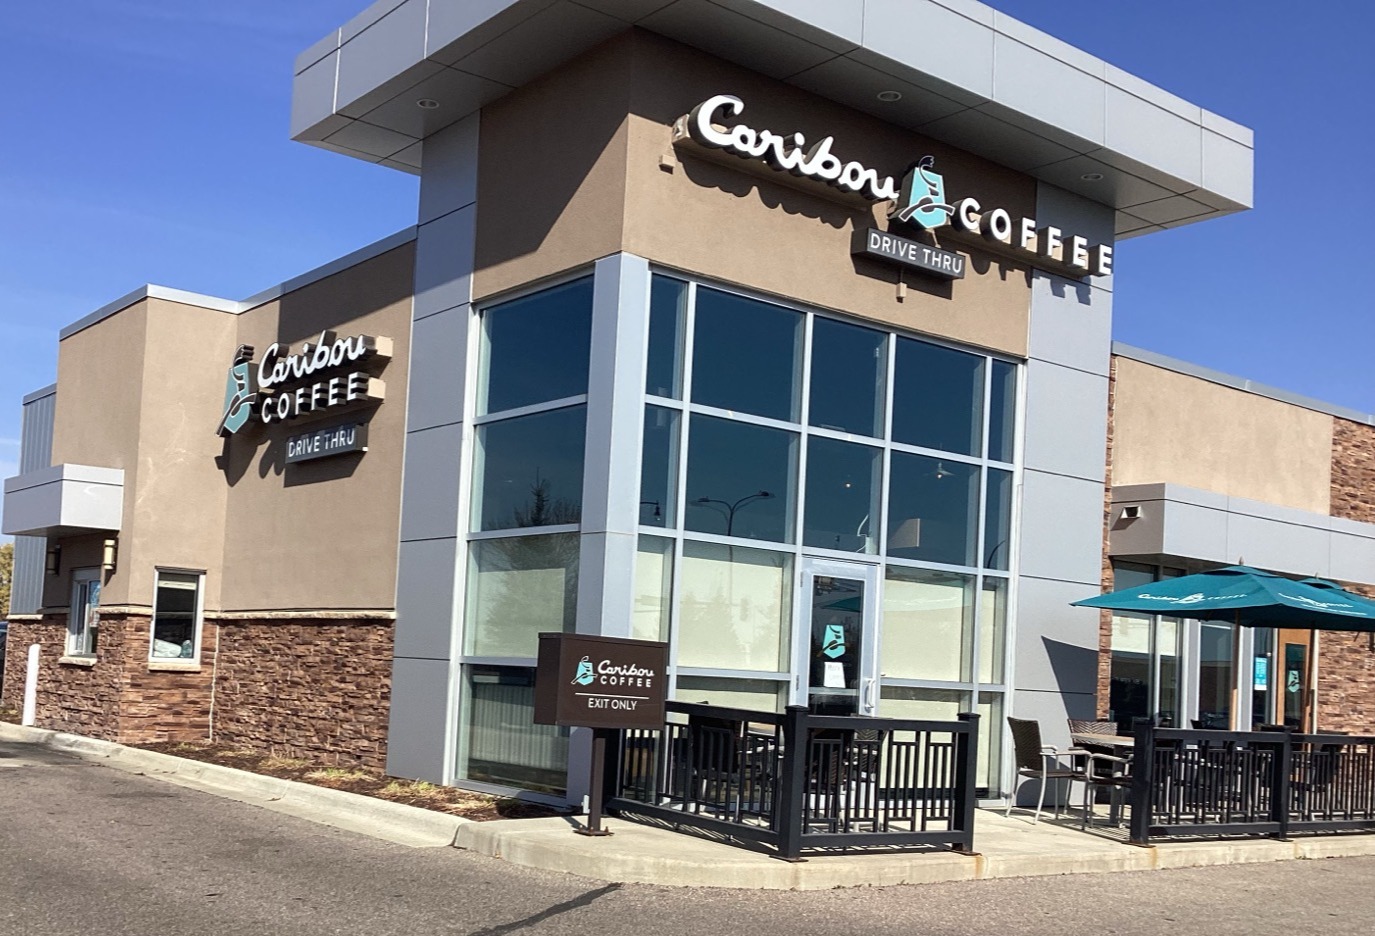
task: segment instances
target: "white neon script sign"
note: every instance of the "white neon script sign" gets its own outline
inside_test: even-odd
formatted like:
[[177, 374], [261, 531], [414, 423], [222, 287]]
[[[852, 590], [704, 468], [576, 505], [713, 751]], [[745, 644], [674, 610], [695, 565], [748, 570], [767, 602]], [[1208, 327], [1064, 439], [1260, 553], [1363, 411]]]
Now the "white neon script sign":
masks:
[[688, 132], [693, 140], [704, 147], [723, 150], [742, 158], [763, 160], [775, 169], [822, 182], [847, 192], [860, 194], [874, 201], [896, 200], [899, 196], [899, 184], [890, 176], [884, 176], [856, 161], [844, 162], [832, 152], [834, 137], [824, 137], [809, 148], [802, 133], [778, 134], [768, 130], [757, 130], [744, 124], [721, 130], [713, 123], [713, 118], [724, 109], [728, 118], [739, 117], [745, 106], [740, 98], [726, 93], [712, 97], [693, 108], [688, 117]]

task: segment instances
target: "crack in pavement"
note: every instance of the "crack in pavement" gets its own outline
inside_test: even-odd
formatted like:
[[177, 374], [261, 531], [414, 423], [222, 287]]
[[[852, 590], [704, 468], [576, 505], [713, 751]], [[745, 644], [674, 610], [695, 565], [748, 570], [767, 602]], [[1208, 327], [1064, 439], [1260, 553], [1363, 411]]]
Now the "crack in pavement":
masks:
[[620, 889], [623, 885], [619, 883], [611, 883], [601, 888], [587, 892], [567, 901], [554, 905], [524, 919], [472, 932], [467, 936], [500, 936], [531, 927], [560, 914], [589, 905], [599, 898]]

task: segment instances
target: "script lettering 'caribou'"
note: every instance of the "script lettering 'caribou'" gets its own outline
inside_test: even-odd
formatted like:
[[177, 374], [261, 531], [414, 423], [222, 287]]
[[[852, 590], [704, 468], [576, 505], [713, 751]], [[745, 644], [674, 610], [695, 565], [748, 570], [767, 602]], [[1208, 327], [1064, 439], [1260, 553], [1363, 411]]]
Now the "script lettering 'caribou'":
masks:
[[704, 147], [723, 150], [744, 159], [762, 159], [776, 169], [823, 182], [841, 190], [862, 195], [874, 201], [892, 200], [899, 198], [899, 186], [891, 176], [880, 176], [878, 172], [855, 161], [845, 162], [831, 152], [835, 139], [829, 135], [808, 148], [803, 133], [778, 134], [768, 130], [757, 130], [744, 124], [718, 129], [712, 119], [723, 110], [728, 117], [737, 117], [744, 111], [744, 102], [734, 95], [721, 94], [712, 97], [693, 108], [688, 117], [687, 126], [690, 137]]

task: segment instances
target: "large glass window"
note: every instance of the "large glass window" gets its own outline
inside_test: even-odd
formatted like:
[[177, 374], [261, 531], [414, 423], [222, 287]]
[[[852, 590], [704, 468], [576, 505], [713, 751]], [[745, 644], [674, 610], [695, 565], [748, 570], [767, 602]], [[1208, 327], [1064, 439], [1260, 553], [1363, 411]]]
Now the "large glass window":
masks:
[[677, 663], [680, 667], [777, 672], [788, 668], [793, 556], [773, 551], [690, 541], [683, 544], [683, 563], [680, 571]]
[[[1163, 725], [1180, 725], [1180, 687], [1179, 660], [1183, 623], [1177, 618], [1126, 612], [1113, 612], [1111, 621], [1109, 675], [1109, 716], [1123, 734], [1130, 734], [1135, 718], [1150, 718]], [[1113, 568], [1115, 589], [1140, 587], [1162, 578], [1171, 578], [1183, 573], [1179, 570], [1115, 561]], [[1230, 648], [1225, 662], [1230, 673]], [[1208, 707], [1200, 695], [1200, 710]], [[1226, 711], [1230, 712], [1230, 691]]]
[[797, 418], [799, 394], [803, 315], [791, 309], [699, 286], [696, 299], [692, 375], [692, 401], [728, 410], [791, 421]]
[[980, 468], [976, 465], [899, 452], [892, 454], [887, 550], [889, 556], [939, 563], [967, 566], [976, 565]]
[[991, 468], [987, 472], [987, 494], [985, 514], [985, 526], [983, 567], [991, 569], [1004, 570], [1009, 569], [1011, 546], [1011, 524], [1013, 489], [1013, 474], [1009, 471]]
[[685, 527], [691, 531], [791, 543], [796, 494], [797, 433], [704, 415], [694, 415], [691, 420], [685, 507]]
[[893, 441], [968, 455], [981, 455], [985, 357], [911, 339], [898, 339], [895, 368]]
[[884, 587], [882, 639], [880, 650], [880, 669], [885, 677], [960, 682], [969, 680], [973, 644], [975, 580], [973, 576], [929, 570], [889, 566]]
[[491, 413], [585, 394], [587, 390], [593, 284], [591, 276], [485, 309], [482, 314], [484, 339], [479, 385], [479, 413]]
[[478, 531], [579, 523], [582, 500], [586, 407], [574, 406], [485, 424], [478, 427], [478, 465], [474, 475], [478, 480], [473, 514]]
[[1012, 463], [1014, 452], [1016, 401], [1016, 366], [1008, 362], [994, 360], [992, 364], [991, 389], [989, 404], [989, 430], [988, 459]]
[[199, 644], [202, 574], [171, 572], [158, 570], [157, 574], [153, 618], [151, 632], [150, 659], [157, 660], [177, 659], [194, 660], [199, 658]]
[[676, 525], [679, 431], [680, 414], [677, 410], [656, 406], [646, 406], [644, 419], [639, 512], [639, 523], [649, 526], [671, 527]]
[[808, 442], [808, 449], [804, 545], [849, 552], [872, 553], [877, 551], [876, 535], [881, 485], [882, 449], [813, 435]]
[[575, 630], [579, 552], [579, 535], [569, 533], [484, 540], [471, 542], [465, 623], [466, 651], [469, 656], [512, 658], [536, 657], [539, 633]]
[[646, 392], [652, 395], [677, 399], [681, 398], [683, 344], [689, 288], [687, 282], [656, 274], [652, 277], [646, 385]]
[[877, 437], [884, 433], [884, 403], [887, 379], [886, 334], [875, 330], [819, 317], [813, 324], [809, 421], [812, 426]]
[[1233, 647], [1234, 633], [1231, 625], [1215, 622], [1199, 622], [1200, 637], [1198, 711], [1200, 727], [1207, 729], [1226, 729], [1232, 727], [1232, 707], [1235, 676], [1233, 668]]
[[647, 640], [668, 640], [671, 611], [673, 557], [673, 540], [642, 535], [638, 542], [634, 580], [632, 637]]
[[999, 786], [999, 724], [1003, 709], [1016, 524], [1015, 484], [1019, 366], [1015, 363], [819, 313], [802, 312], [656, 273], [651, 288], [639, 518], [642, 536], [635, 571], [635, 635], [672, 638], [678, 698], [769, 709], [808, 697], [790, 671], [805, 658], [807, 610], [792, 607], [798, 563], [810, 557], [878, 565], [878, 628], [863, 639], [876, 641], [877, 681], [882, 712], [944, 718], [976, 708], [988, 718], [981, 752], [980, 783]]
[[470, 665], [464, 667], [465, 681], [461, 768], [461, 776], [468, 780], [522, 788], [557, 795], [565, 794], [568, 750], [568, 729], [533, 724], [534, 669], [523, 667]]

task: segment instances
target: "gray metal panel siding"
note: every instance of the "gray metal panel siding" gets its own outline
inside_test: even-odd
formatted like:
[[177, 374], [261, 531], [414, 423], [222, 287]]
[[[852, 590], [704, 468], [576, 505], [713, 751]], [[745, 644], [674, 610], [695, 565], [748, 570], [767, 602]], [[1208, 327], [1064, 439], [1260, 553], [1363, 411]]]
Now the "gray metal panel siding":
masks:
[[[56, 393], [55, 388], [51, 392], [27, 397], [23, 407], [19, 464], [19, 472], [23, 474], [49, 467], [51, 461], [55, 413]], [[41, 537], [18, 536], [14, 541], [14, 560], [9, 614], [35, 614], [41, 608], [45, 562], [46, 540]]]
[[42, 598], [46, 540], [41, 537], [17, 536], [14, 540], [14, 560], [9, 615], [36, 614], [42, 605]]
[[23, 408], [19, 470], [21, 474], [49, 467], [51, 463], [56, 397], [55, 391], [46, 395], [31, 399]]

